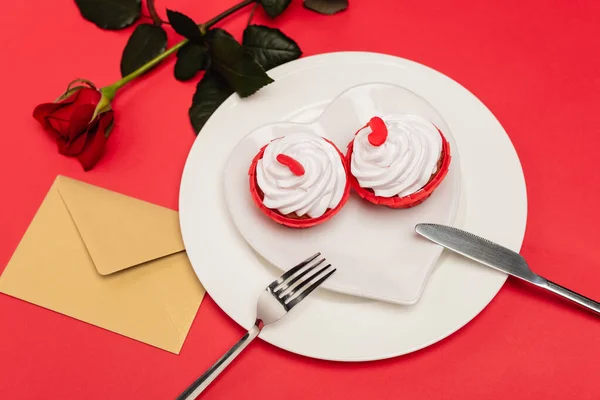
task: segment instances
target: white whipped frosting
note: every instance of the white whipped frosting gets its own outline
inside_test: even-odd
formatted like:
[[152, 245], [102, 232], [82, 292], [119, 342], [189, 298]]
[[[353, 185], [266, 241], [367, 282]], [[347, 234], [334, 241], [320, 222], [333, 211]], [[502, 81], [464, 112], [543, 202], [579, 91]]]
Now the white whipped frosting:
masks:
[[368, 136], [372, 131], [368, 125], [360, 130], [355, 136], [351, 161], [351, 172], [358, 181], [361, 187], [372, 189], [377, 196], [386, 197], [397, 196], [401, 197], [409, 195], [424, 187], [436, 171], [442, 148], [442, 141], [441, 136], [437, 129], [431, 122], [417, 115], [406, 114], [394, 116], [382, 117], [389, 133], [386, 140], [381, 146], [374, 146], [368, 141]]
[[[262, 158], [257, 163], [256, 175], [258, 185], [264, 194], [263, 203], [266, 207], [277, 210], [283, 215], [295, 213], [299, 216], [307, 215], [312, 218], [320, 217], [329, 209], [337, 207], [344, 194], [347, 177], [340, 155], [335, 147], [320, 136], [312, 133], [296, 133], [274, 140], [267, 145]], [[287, 166], [280, 163], [276, 158], [280, 154], [284, 154], [298, 161], [304, 167], [304, 174], [300, 176], [294, 175]]]

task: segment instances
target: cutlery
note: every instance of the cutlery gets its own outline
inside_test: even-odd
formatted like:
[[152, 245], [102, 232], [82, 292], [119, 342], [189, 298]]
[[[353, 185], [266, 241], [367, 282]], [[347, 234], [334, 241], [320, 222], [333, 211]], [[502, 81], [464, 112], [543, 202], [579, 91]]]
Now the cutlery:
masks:
[[488, 266], [516, 277], [557, 294], [600, 315], [600, 303], [586, 297], [548, 280], [538, 275], [531, 270], [523, 257], [517, 253], [481, 237], [459, 229], [442, 225], [424, 223], [415, 226], [416, 232], [428, 239], [444, 247], [464, 256]]
[[197, 398], [204, 390], [247, 346], [251, 341], [255, 339], [263, 328], [278, 321], [334, 273], [336, 269], [329, 264], [322, 266], [325, 262], [325, 258], [320, 258], [321, 254], [317, 253], [292, 268], [265, 288], [260, 295], [257, 305], [257, 316], [254, 326], [231, 348], [202, 375], [187, 388], [176, 400], [192, 400]]

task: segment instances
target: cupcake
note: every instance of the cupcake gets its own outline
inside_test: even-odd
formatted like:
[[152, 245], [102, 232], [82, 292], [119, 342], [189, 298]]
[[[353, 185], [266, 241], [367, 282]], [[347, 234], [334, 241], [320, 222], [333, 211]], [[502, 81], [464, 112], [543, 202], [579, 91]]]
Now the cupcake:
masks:
[[332, 142], [318, 135], [311, 133], [295, 133], [273, 140], [262, 148], [254, 158], [249, 169], [250, 190], [254, 202], [264, 214], [276, 222], [292, 228], [307, 228], [323, 223], [338, 213], [349, 197], [350, 185], [344, 156]]
[[447, 174], [451, 158], [449, 144], [439, 129], [429, 121], [417, 115], [406, 114], [381, 118], [375, 116], [362, 128], [357, 133], [348, 146], [346, 158], [350, 171], [349, 179], [352, 187], [360, 197], [372, 203], [393, 208], [408, 208], [419, 204], [428, 198], [439, 185]]

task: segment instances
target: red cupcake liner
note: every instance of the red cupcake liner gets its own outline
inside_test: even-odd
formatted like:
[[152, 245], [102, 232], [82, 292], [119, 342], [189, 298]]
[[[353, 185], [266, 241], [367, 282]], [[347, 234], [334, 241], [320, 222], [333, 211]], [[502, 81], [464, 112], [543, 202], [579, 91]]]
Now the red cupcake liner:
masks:
[[253, 200], [257, 207], [267, 216], [274, 221], [282, 225], [292, 228], [308, 228], [322, 223], [330, 219], [339, 212], [349, 198], [351, 185], [348, 178], [350, 177], [348, 165], [344, 156], [334, 143], [326, 139], [324, 139], [328, 142], [335, 148], [339, 155], [346, 173], [346, 184], [344, 194], [338, 205], [333, 209], [329, 209], [321, 216], [317, 218], [293, 218], [282, 214], [275, 210], [267, 208], [263, 203], [264, 194], [258, 186], [256, 176], [256, 170], [258, 161], [263, 157], [267, 145], [263, 146], [252, 161], [248, 172], [249, 176], [250, 191]]
[[[451, 159], [449, 143], [439, 129], [438, 130], [442, 138], [441, 164], [438, 170], [433, 177], [425, 186], [414, 193], [403, 197], [393, 196], [395, 197], [386, 197], [378, 196], [370, 189], [364, 188], [360, 186], [357, 179], [349, 172], [349, 180], [351, 186], [360, 197], [374, 204], [386, 206], [392, 208], [408, 208], [416, 206], [426, 200], [439, 185], [448, 173], [450, 163]], [[354, 138], [348, 145], [346, 156], [346, 162], [348, 166], [348, 171], [350, 171], [351, 159], [353, 151]]]

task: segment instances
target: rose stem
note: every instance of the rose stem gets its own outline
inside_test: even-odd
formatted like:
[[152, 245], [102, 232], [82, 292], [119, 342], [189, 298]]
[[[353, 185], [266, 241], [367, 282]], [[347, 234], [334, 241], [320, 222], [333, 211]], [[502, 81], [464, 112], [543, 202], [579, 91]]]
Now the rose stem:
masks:
[[[149, 70], [177, 51], [186, 44], [188, 43], [189, 39], [184, 39], [168, 49], [136, 70], [127, 75], [113, 84], [102, 88], [101, 91], [108, 101], [113, 99], [117, 91], [131, 81], [135, 79]], [[243, 0], [243, 1], [235, 5], [203, 24], [197, 25], [204, 36], [205, 32], [220, 21], [238, 10], [256, 2], [258, 0]]]
[[207, 30], [223, 19], [235, 12], [251, 4], [256, 2], [258, 0], [245, 0], [233, 6], [229, 9], [223, 12], [205, 23], [199, 26], [203, 34], [205, 34]]
[[255, 3], [251, 10], [247, 23], [247, 28], [250, 25], [255, 13], [256, 9], [259, 4], [260, 3]]

